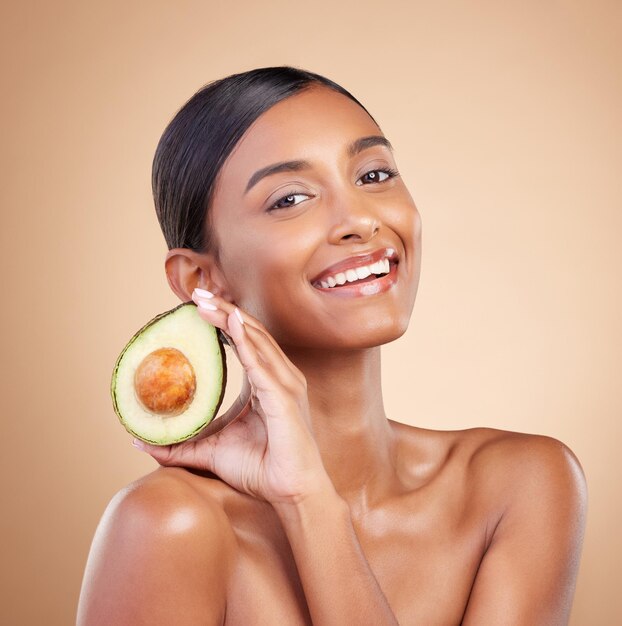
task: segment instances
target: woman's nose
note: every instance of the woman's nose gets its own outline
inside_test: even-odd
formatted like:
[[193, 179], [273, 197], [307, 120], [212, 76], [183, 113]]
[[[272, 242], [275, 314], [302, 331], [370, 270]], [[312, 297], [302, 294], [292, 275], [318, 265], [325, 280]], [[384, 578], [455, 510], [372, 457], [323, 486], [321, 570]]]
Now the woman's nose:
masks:
[[354, 198], [354, 194], [340, 201], [346, 204], [336, 209], [334, 213], [335, 219], [331, 227], [329, 238], [330, 243], [349, 242], [353, 240], [367, 241], [374, 237], [379, 230], [380, 226], [380, 221], [374, 211], [360, 198]]

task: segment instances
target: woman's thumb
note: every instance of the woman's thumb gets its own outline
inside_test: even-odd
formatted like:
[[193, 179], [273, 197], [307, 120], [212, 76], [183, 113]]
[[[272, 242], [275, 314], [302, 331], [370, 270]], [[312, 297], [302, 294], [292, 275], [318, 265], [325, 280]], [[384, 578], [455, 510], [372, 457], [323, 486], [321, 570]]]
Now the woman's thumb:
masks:
[[213, 447], [211, 442], [207, 439], [193, 440], [172, 445], [168, 445], [162, 446], [150, 444], [135, 438], [132, 445], [138, 449], [146, 452], [162, 466], [168, 466], [190, 467], [196, 469], [213, 471]]

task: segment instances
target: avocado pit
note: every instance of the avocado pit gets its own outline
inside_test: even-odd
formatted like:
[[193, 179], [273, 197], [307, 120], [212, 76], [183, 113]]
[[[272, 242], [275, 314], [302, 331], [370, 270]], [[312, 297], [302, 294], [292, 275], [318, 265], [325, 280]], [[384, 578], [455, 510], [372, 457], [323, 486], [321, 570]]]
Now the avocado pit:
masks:
[[164, 417], [179, 415], [190, 405], [194, 397], [196, 389], [196, 378], [194, 370], [190, 362], [182, 352], [174, 348], [164, 347], [153, 351], [145, 356], [137, 368], [134, 377], [134, 387], [137, 399], [145, 409], [154, 414]]

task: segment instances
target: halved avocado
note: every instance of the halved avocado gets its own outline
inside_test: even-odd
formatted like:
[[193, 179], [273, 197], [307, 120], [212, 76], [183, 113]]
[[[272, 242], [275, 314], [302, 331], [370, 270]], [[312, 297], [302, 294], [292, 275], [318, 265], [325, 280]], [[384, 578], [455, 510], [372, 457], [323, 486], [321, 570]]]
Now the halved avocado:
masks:
[[114, 409], [124, 427], [137, 438], [156, 445], [166, 445], [187, 440], [198, 434], [216, 415], [224, 397], [227, 373], [226, 356], [220, 334], [216, 328], [201, 318], [194, 303], [189, 301], [155, 317], [134, 334], [119, 356], [114, 367], [111, 384], [111, 395]]

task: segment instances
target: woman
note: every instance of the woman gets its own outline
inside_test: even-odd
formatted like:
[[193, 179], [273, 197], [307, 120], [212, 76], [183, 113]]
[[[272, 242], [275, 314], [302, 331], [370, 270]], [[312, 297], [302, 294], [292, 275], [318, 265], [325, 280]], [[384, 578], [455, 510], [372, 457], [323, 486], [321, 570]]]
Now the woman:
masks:
[[[246, 372], [242, 392], [214, 435], [173, 446], [157, 447], [134, 441], [162, 466], [119, 493], [111, 502], [96, 533], [83, 584], [78, 620], [80, 625], [311, 624], [566, 624], [574, 590], [585, 517], [585, 482], [579, 463], [567, 447], [552, 438], [481, 428], [449, 432], [418, 429], [386, 418], [381, 394], [380, 347], [405, 333], [416, 296], [420, 267], [420, 215], [396, 168], [391, 145], [371, 116], [353, 96], [326, 78], [290, 67], [258, 69], [216, 81], [198, 92], [178, 113], [162, 136], [154, 162], [154, 198], [168, 247], [165, 269], [170, 286], [183, 302], [193, 298], [203, 318], [224, 332]], [[411, 419], [413, 408], [405, 405], [402, 420]]]

